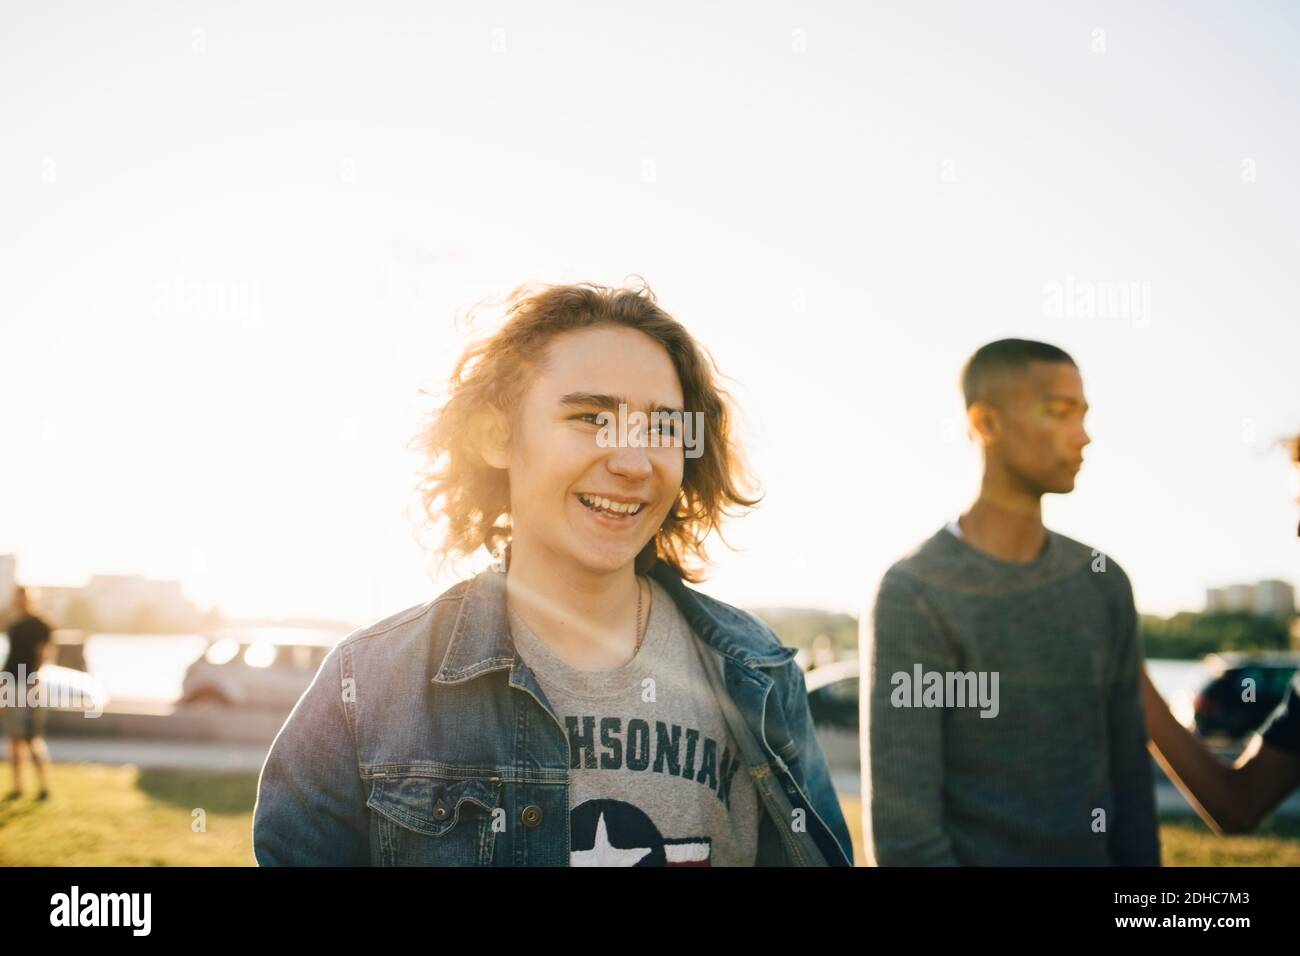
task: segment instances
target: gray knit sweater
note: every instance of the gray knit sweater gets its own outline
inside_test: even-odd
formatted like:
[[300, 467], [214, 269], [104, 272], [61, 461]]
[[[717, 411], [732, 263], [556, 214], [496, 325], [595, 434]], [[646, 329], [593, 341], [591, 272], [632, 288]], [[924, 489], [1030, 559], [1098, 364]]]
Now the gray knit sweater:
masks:
[[1152, 774], [1139, 690], [1141, 649], [1131, 584], [1119, 564], [1083, 544], [1049, 530], [1041, 555], [1026, 565], [1005, 562], [977, 550], [944, 528], [884, 575], [872, 615], [861, 626], [863, 825], [869, 859], [881, 865], [1160, 865]]

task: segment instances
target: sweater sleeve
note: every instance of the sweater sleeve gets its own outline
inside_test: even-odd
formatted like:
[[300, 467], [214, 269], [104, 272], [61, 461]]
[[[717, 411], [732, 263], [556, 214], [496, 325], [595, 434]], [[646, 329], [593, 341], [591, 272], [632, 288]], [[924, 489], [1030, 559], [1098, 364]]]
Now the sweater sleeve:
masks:
[[945, 710], [940, 708], [894, 706], [892, 699], [909, 691], [915, 664], [925, 671], [954, 671], [956, 654], [942, 632], [915, 579], [893, 568], [883, 578], [870, 619], [863, 615], [859, 637], [860, 660], [864, 663], [860, 696], [863, 832], [868, 860], [875, 865], [958, 865], [943, 815], [944, 741]]
[[1138, 619], [1131, 584], [1117, 565], [1112, 568], [1120, 572], [1121, 591], [1114, 677], [1109, 696], [1109, 754], [1115, 817], [1108, 826], [1110, 854], [1114, 864], [1128, 866], [1159, 866], [1161, 861], [1152, 768], [1146, 745], [1148, 737], [1141, 703], [1140, 680], [1142, 653]]

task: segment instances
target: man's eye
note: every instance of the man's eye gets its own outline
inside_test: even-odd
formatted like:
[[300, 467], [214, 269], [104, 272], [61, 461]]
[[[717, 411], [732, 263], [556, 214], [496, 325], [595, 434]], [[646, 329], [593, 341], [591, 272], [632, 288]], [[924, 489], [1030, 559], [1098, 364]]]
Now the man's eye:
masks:
[[590, 420], [590, 423], [598, 425], [602, 423], [597, 420], [600, 413], [583, 413], [578, 415], [572, 416], [572, 420], [580, 420], [585, 421]]

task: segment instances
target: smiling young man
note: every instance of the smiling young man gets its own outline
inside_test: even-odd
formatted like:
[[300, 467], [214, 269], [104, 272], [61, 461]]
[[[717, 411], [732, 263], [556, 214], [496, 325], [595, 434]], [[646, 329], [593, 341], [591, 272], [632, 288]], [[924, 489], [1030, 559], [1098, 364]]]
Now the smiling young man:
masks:
[[880, 865], [1159, 865], [1159, 849], [1152, 778], [1139, 692], [1141, 653], [1132, 590], [1123, 569], [1098, 551], [1043, 527], [1041, 498], [1072, 491], [1089, 439], [1082, 422], [1088, 408], [1079, 371], [1068, 353], [1044, 343], [1010, 339], [987, 344], [972, 355], [961, 376], [970, 426], [984, 453], [984, 470], [979, 496], [970, 509], [892, 567], [882, 580], [871, 619], [864, 617], [859, 644], [865, 672], [861, 702], [864, 835], [870, 860]]
[[[703, 541], [732, 508], [755, 505], [711, 361], [684, 328], [658, 306], [649, 290], [578, 285], [523, 289], [513, 295], [502, 329], [464, 354], [451, 379], [450, 396], [419, 437], [429, 463], [421, 485], [424, 510], [442, 529], [444, 558], [494, 551], [497, 564], [434, 599], [351, 635], [333, 650], [275, 740], [262, 771], [254, 817], [254, 852], [260, 864], [640, 866], [852, 865], [849, 836], [810, 717], [805, 683], [789, 649], [758, 619], [689, 588], [704, 566]], [[688, 448], [686, 423], [700, 423]]]

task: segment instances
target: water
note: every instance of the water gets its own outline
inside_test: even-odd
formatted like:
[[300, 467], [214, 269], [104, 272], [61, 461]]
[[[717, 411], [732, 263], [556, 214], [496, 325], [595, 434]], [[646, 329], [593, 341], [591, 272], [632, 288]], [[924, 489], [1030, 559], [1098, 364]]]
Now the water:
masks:
[[111, 701], [171, 702], [179, 699], [183, 677], [188, 666], [205, 652], [209, 642], [201, 635], [156, 635], [92, 634], [85, 641], [85, 656], [87, 669], [100, 680]]
[[1153, 684], [1168, 704], [1173, 715], [1186, 726], [1191, 726], [1193, 719], [1193, 702], [1196, 694], [1210, 678], [1211, 670], [1202, 661], [1172, 660], [1147, 660], [1147, 670]]
[[[85, 643], [86, 666], [102, 683], [110, 699], [159, 703], [175, 701], [179, 697], [185, 669], [205, 651], [208, 639], [198, 634], [161, 635], [115, 634], [90, 634]], [[1209, 677], [1211, 672], [1202, 661], [1168, 660], [1148, 660], [1147, 667], [1153, 682], [1180, 721], [1191, 724], [1193, 698]], [[264, 640], [279, 644], [304, 643], [332, 645], [345, 635], [333, 632], [302, 628], [259, 628], [238, 632], [240, 638]], [[8, 654], [8, 638], [0, 632], [0, 662]]]

